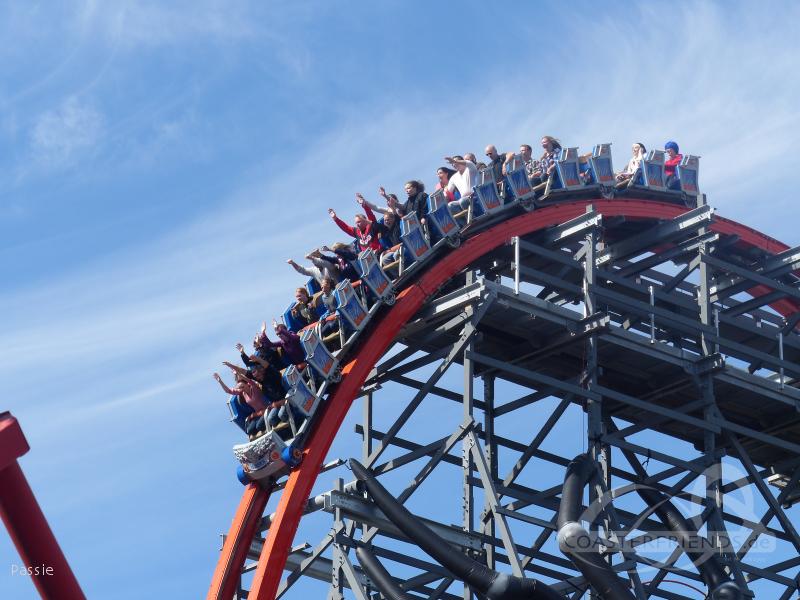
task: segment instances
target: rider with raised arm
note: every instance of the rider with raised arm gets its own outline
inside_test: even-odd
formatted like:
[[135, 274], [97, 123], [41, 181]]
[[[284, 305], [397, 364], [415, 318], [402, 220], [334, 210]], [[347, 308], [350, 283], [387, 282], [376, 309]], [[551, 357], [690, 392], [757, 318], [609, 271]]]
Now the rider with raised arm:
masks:
[[452, 157], [446, 157], [443, 159], [453, 166], [456, 171], [450, 178], [446, 189], [449, 191], [458, 191], [460, 195], [460, 200], [456, 200], [448, 203], [450, 210], [454, 212], [468, 208], [473, 189], [478, 182], [477, 178], [478, 174], [475, 164], [461, 156], [457, 155]]
[[312, 262], [312, 267], [306, 267], [299, 264], [290, 258], [286, 261], [295, 271], [301, 274], [314, 279], [321, 284], [323, 279], [327, 277], [334, 279], [334, 281], [338, 281], [338, 273], [336, 269], [331, 263], [321, 260], [318, 255], [319, 250], [314, 250], [305, 256], [306, 259]]
[[254, 411], [245, 419], [245, 431], [251, 441], [264, 432], [265, 426], [264, 414], [268, 407], [262, 390], [258, 383], [246, 375], [247, 371], [235, 367], [229, 363], [223, 363], [233, 371], [236, 383], [233, 388], [228, 387], [217, 372], [213, 373], [214, 379], [218, 382], [225, 393], [237, 396]]
[[355, 239], [358, 246], [359, 251], [369, 248], [379, 253], [381, 247], [376, 225], [377, 219], [369, 206], [364, 204], [363, 197], [359, 198], [357, 196], [357, 201], [363, 206], [366, 214], [356, 214], [354, 221], [354, 226], [350, 226], [338, 217], [332, 208], [328, 210], [330, 216], [340, 229]]
[[[297, 365], [305, 361], [305, 353], [300, 342], [300, 338], [298, 334], [288, 329], [285, 324], [276, 322], [273, 318], [273, 329], [278, 337], [278, 341], [273, 341], [269, 339], [266, 333], [266, 324], [263, 325], [261, 334], [262, 340], [262, 345], [266, 348], [279, 349], [287, 364]], [[310, 304], [313, 309], [314, 307], [313, 300]], [[254, 356], [252, 360], [259, 361]]]
[[384, 188], [380, 186], [379, 193], [387, 202], [387, 207], [381, 207], [374, 204], [365, 199], [362, 194], [356, 194], [359, 201], [372, 210], [383, 215], [378, 222], [378, 230], [380, 242], [382, 247], [381, 254], [393, 248], [401, 243], [400, 236], [400, 219], [404, 214], [395, 194], [387, 194]]
[[455, 170], [448, 167], [439, 167], [436, 172], [438, 181], [434, 191], [443, 190], [444, 192], [444, 197], [449, 203], [458, 199], [456, 195], [457, 190], [448, 189], [448, 185], [451, 178], [456, 172]]
[[[338, 280], [348, 279], [352, 282], [360, 278], [353, 264], [357, 259], [357, 255], [353, 250], [352, 245], [338, 242], [330, 246], [325, 245], [315, 251], [315, 255], [318, 259], [331, 265], [335, 268], [338, 276]], [[331, 252], [335, 255], [331, 257], [321, 253], [324, 252]]]

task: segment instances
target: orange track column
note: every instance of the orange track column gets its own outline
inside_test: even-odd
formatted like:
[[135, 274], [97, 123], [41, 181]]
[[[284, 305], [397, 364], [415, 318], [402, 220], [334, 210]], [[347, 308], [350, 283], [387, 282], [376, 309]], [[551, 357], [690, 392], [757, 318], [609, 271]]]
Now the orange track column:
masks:
[[244, 565], [251, 542], [255, 535], [263, 513], [271, 493], [266, 491], [255, 483], [251, 483], [245, 489], [224, 544], [215, 570], [206, 600], [230, 600], [233, 596]]
[[426, 297], [417, 287], [413, 285], [401, 292], [392, 310], [384, 314], [377, 328], [353, 359], [344, 367], [342, 380], [324, 405], [323, 411], [305, 449], [301, 468], [291, 472], [264, 545], [255, 574], [249, 597], [253, 600], [274, 599], [281, 580], [285, 563], [307, 500], [310, 495], [318, 473], [332, 442], [358, 391], [375, 363], [385, 351], [401, 327], [418, 309]]

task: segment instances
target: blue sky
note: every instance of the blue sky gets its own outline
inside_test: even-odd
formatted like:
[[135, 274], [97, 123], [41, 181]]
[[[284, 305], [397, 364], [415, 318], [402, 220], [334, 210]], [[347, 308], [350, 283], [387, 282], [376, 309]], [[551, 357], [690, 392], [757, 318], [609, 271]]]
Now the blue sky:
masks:
[[[206, 588], [217, 556], [218, 533], [227, 529], [240, 493], [230, 448], [238, 439], [210, 373], [264, 320], [281, 313], [299, 281], [284, 261], [339, 236], [324, 212], [330, 205], [345, 215], [355, 212], [354, 191], [374, 198], [378, 184], [399, 192], [411, 177], [431, 184], [445, 154], [481, 151], [488, 142], [507, 150], [549, 134], [583, 148], [611, 140], [621, 167], [634, 140], [655, 148], [670, 138], [701, 158], [701, 185], [719, 212], [797, 246], [794, 155], [800, 135], [797, 21], [800, 7], [792, 3], [631, 3], [347, 2], [11, 2], [0, 7], [0, 296], [0, 372], [6, 391], [4, 406], [19, 418], [33, 449], [21, 462], [87, 594], [93, 598], [140, 598], [152, 589], [177, 597], [198, 597]], [[0, 574], [1, 597], [32, 598], [31, 583]], [[17, 557], [5, 536], [0, 536], [0, 569]], [[336, 451], [345, 456], [352, 448], [342, 441]]]

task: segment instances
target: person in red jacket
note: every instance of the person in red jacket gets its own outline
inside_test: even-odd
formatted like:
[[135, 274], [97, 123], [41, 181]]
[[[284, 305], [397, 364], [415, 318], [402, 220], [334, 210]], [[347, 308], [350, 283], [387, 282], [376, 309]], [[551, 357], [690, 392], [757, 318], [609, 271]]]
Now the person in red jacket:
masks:
[[339, 227], [343, 231], [352, 237], [356, 238], [359, 252], [369, 248], [379, 254], [382, 248], [377, 223], [377, 219], [369, 206], [358, 198], [364, 209], [366, 214], [356, 214], [353, 227], [349, 225], [340, 219], [332, 208], [328, 210], [329, 215]]
[[673, 141], [668, 141], [665, 145], [665, 154], [666, 152], [665, 167], [666, 186], [668, 189], [679, 190], [680, 188], [680, 182], [676, 172], [676, 168], [680, 163], [683, 157], [679, 152], [679, 147], [677, 143]]

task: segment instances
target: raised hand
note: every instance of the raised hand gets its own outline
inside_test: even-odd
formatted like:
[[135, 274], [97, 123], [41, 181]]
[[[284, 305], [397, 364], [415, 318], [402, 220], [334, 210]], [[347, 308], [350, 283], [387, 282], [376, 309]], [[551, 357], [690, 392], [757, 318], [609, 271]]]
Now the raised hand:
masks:
[[387, 194], [384, 187], [380, 185], [379, 189], [379, 193], [383, 198], [387, 197]]
[[244, 352], [244, 348], [242, 344], [241, 343], [237, 343], [235, 347], [240, 353], [243, 352]]
[[358, 203], [363, 206], [365, 201], [365, 199], [362, 194], [358, 193], [356, 193], [355, 196]]
[[328, 211], [329, 216], [333, 219], [335, 219], [337, 215], [333, 208], [329, 208]]

